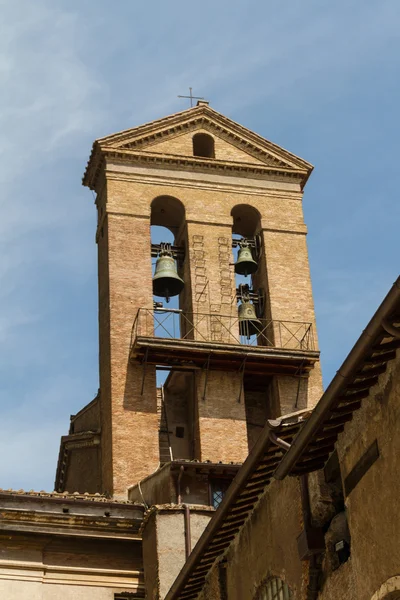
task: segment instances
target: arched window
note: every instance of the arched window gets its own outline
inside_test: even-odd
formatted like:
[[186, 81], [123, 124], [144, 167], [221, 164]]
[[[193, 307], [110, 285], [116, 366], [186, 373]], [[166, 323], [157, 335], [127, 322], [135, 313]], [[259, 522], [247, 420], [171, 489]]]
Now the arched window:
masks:
[[246, 204], [239, 204], [234, 207], [231, 212], [233, 219], [233, 229], [232, 227], [233, 234], [237, 234], [244, 237], [251, 237], [260, 231], [260, 214], [256, 208]]
[[177, 237], [179, 230], [183, 223], [185, 218], [185, 209], [181, 201], [171, 196], [159, 196], [152, 201], [151, 206], [151, 226], [158, 226], [164, 227], [170, 230], [175, 238]]
[[371, 600], [400, 600], [400, 575], [392, 577], [382, 584], [379, 590], [372, 596]]
[[285, 582], [278, 578], [271, 578], [263, 585], [258, 595], [257, 596], [257, 600], [292, 600], [293, 596], [291, 590]]
[[193, 152], [194, 156], [210, 158], [215, 158], [214, 144], [214, 140], [212, 136], [204, 133], [198, 133], [193, 136]]

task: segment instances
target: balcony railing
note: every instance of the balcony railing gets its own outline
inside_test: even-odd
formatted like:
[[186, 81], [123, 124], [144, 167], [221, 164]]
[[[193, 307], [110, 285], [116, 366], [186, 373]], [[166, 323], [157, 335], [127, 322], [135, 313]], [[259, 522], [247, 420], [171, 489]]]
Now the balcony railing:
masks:
[[165, 339], [180, 339], [190, 341], [238, 344], [249, 346], [270, 347], [292, 350], [315, 351], [312, 324], [304, 322], [259, 319], [257, 323], [251, 324], [255, 332], [251, 336], [245, 324], [240, 325], [238, 315], [224, 315], [213, 313], [190, 313], [177, 309], [155, 309], [139, 308], [132, 329], [132, 345], [140, 337], [147, 337]]

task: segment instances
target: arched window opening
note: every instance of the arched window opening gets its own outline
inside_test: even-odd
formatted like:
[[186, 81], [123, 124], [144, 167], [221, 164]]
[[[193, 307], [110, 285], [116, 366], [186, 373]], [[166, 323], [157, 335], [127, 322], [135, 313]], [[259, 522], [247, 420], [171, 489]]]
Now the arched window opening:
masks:
[[372, 596], [371, 600], [400, 600], [400, 575], [395, 576], [390, 578], [382, 584], [378, 591]]
[[231, 214], [233, 218], [233, 233], [243, 237], [253, 237], [260, 231], [260, 215], [257, 209], [249, 205], [241, 204], [242, 205], [237, 205], [232, 209]]
[[[176, 198], [164, 195], [155, 198], [151, 204], [151, 244], [153, 287], [154, 299], [152, 312], [154, 337], [165, 338], [179, 338], [181, 321], [180, 316], [180, 294], [175, 294], [175, 290], [170, 289], [175, 277], [179, 288], [179, 281], [184, 281], [182, 255], [177, 255], [174, 249], [178, 248], [184, 250], [183, 232], [185, 219], [185, 210], [183, 204]], [[169, 376], [170, 370], [167, 366], [159, 365], [156, 370], [157, 386], [159, 390], [158, 395], [158, 401], [161, 402], [161, 387]], [[165, 259], [160, 262], [161, 256]]]
[[282, 580], [278, 578], [270, 578], [263, 586], [256, 598], [258, 600], [292, 600], [293, 596], [291, 591], [288, 585]]
[[185, 219], [185, 209], [182, 203], [177, 199], [173, 197], [163, 195], [165, 196], [160, 196], [154, 199], [151, 205], [151, 226], [161, 226], [170, 230], [173, 235], [173, 242], [179, 243], [178, 237], [180, 232], [179, 231], [183, 224]]
[[193, 136], [193, 154], [194, 156], [210, 158], [215, 158], [214, 139], [212, 136], [204, 133], [198, 133]]
[[260, 228], [260, 216], [257, 210], [251, 206], [242, 204], [234, 207], [231, 213], [233, 219], [232, 234], [232, 241], [235, 276], [235, 281], [237, 292], [239, 327], [240, 341], [248, 345], [257, 345], [262, 328], [261, 316], [264, 297], [254, 285], [254, 275], [258, 272], [259, 260], [259, 240], [256, 236]]
[[163, 297], [167, 303], [172, 300], [169, 308], [179, 308], [179, 295], [184, 285], [181, 275], [184, 251], [182, 233], [185, 215], [184, 205], [178, 199], [168, 196], [161, 196], [152, 201], [151, 208], [151, 237], [153, 264], [153, 291], [159, 305]]

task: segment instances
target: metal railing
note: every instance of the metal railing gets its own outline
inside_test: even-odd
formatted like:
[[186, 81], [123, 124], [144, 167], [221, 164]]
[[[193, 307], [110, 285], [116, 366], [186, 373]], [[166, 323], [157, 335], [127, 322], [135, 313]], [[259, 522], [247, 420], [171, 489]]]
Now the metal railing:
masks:
[[156, 309], [140, 308], [135, 318], [132, 330], [132, 345], [134, 345], [137, 337], [150, 337], [164, 339], [179, 339], [203, 342], [230, 343], [251, 346], [271, 347], [284, 349], [310, 351], [315, 349], [312, 324], [304, 322], [259, 319], [248, 327], [246, 322], [240, 322], [237, 314], [231, 314], [223, 315], [215, 313], [189, 313], [179, 309]]

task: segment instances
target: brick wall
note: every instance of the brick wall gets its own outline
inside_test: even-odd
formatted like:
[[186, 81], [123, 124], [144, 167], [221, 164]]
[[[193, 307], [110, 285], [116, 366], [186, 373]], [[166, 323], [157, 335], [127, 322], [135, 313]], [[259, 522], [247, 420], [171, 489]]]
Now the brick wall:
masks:
[[[302, 195], [298, 182], [276, 178], [243, 176], [190, 171], [190, 167], [168, 168], [121, 163], [116, 160], [105, 165], [106, 193], [100, 193], [98, 204], [101, 227], [98, 234], [99, 270], [100, 373], [102, 408], [102, 486], [104, 490], [123, 495], [127, 487], [154, 471], [159, 462], [155, 368], [149, 365], [146, 371], [143, 396], [141, 395], [143, 366], [129, 362], [132, 325], [139, 307], [152, 307], [152, 295], [150, 245], [150, 214], [152, 200], [163, 195], [178, 198], [185, 206], [186, 220], [178, 239], [186, 244], [186, 259], [182, 272], [186, 283], [181, 305], [187, 310], [236, 318], [235, 285], [231, 247], [232, 209], [239, 204], [248, 204], [260, 212], [264, 249], [261, 261], [259, 283], [266, 289], [268, 298], [266, 315], [272, 318], [315, 322], [301, 200]], [[194, 393], [195, 421], [195, 455], [203, 460], [242, 461], [248, 452], [245, 404], [239, 401], [240, 377], [238, 373], [213, 371], [211, 359], [204, 401], [205, 371], [197, 373]], [[226, 342], [233, 341], [218, 317], [209, 317], [199, 328], [198, 338]], [[313, 405], [323, 391], [318, 363], [301, 390], [301, 405]], [[150, 146], [146, 150], [191, 155], [191, 133]], [[225, 140], [216, 139], [216, 157], [225, 160], [258, 161]], [[287, 378], [277, 387], [281, 394], [281, 412], [292, 410], [298, 384], [298, 378]]]

